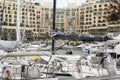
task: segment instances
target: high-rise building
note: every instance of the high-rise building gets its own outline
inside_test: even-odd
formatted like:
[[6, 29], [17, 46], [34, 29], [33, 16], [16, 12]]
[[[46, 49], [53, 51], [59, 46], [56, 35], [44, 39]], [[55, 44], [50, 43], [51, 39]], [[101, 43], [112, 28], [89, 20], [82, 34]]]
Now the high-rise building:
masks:
[[102, 35], [105, 34], [108, 26], [107, 27], [108, 24], [107, 19], [107, 15], [108, 15], [107, 11], [109, 4], [110, 3], [100, 3], [93, 2], [89, 3], [81, 4], [83, 5], [79, 7], [80, 14], [79, 12], [80, 18], [80, 22], [79, 20], [80, 24], [80, 28], [81, 34], [85, 34], [89, 33], [94, 34], [98, 34]]
[[78, 22], [80, 23], [79, 28], [80, 33], [83, 34], [88, 34], [86, 33], [94, 34], [103, 35], [109, 33], [116, 33], [120, 32], [120, 28], [119, 28], [120, 26], [119, 21], [113, 22], [108, 22], [108, 19], [107, 18], [109, 14], [108, 11], [110, 4], [109, 2], [103, 2], [105, 3], [97, 2], [90, 2], [88, 3], [82, 4], [79, 8], [78, 6], [79, 18], [80, 18]]
[[[30, 40], [34, 37], [35, 38], [39, 36], [39, 34], [38, 34], [40, 30], [39, 29], [41, 26], [41, 19], [42, 13], [41, 15], [42, 11], [42, 8], [40, 3], [32, 3], [26, 2], [23, 0], [22, 2], [21, 0], [20, 7], [20, 11], [19, 15], [20, 14], [18, 17], [20, 18], [20, 28], [21, 34], [23, 37], [22, 33], [23, 33], [25, 29], [25, 34], [26, 34], [25, 36], [26, 40]], [[17, 16], [17, 0], [6, 0], [5, 3], [4, 9], [3, 22], [2, 31], [3, 35], [3, 39], [10, 40], [14, 40], [16, 39], [15, 35], [16, 37], [16, 32]], [[0, 2], [1, 18], [2, 16], [3, 3], [2, 1], [4, 0], [1, 0]]]
[[[114, 1], [112, 0], [98, 0], [98, 2], [102, 3]], [[120, 2], [120, 0], [114, 0], [119, 2]]]
[[97, 0], [86, 0], [86, 2], [90, 2], [95, 1]]
[[[65, 31], [71, 33], [77, 32], [75, 30], [76, 28], [75, 27], [77, 26], [76, 21], [77, 23], [76, 19], [77, 21], [76, 16], [77, 18], [77, 14], [76, 10], [77, 12], [77, 8], [76, 4], [72, 3], [69, 3], [67, 7], [65, 8], [57, 8], [56, 11], [56, 30]], [[49, 30], [52, 28], [53, 14], [53, 5], [49, 3], [45, 3], [43, 7], [44, 8], [43, 13], [43, 26], [45, 30], [45, 32], [48, 32], [49, 34]]]
[[[57, 8], [56, 11], [56, 30], [63, 31], [72, 34], [76, 33], [77, 34], [89, 34], [87, 33], [103, 35], [109, 32], [119, 32], [120, 30], [119, 26], [120, 26], [119, 22], [116, 23], [116, 24], [108, 22], [107, 20], [109, 4], [109, 0], [107, 3], [107, 0], [102, 3], [95, 0], [87, 0], [86, 3], [85, 3], [80, 6], [78, 6], [74, 3], [68, 3], [68, 6], [67, 6], [63, 8]], [[29, 41], [33, 39], [38, 39], [47, 34], [48, 35], [50, 35], [50, 30], [52, 29], [53, 23], [52, 25], [53, 19], [53, 4], [51, 3], [46, 3], [43, 5], [39, 4], [41, 3], [36, 3], [36, 1], [32, 0], [29, 2], [26, 0], [21, 0], [20, 7], [20, 11], [19, 15], [20, 21], [20, 29], [22, 37], [24, 35], [27, 42], [27, 40]], [[16, 38], [16, 33], [17, 15], [17, 0], [6, 0], [5, 2], [3, 19], [2, 34], [3, 34], [2, 39], [9, 40], [15, 40]], [[0, 18], [2, 18], [3, 0], [1, 0], [0, 3]], [[25, 36], [23, 33], [25, 29]]]

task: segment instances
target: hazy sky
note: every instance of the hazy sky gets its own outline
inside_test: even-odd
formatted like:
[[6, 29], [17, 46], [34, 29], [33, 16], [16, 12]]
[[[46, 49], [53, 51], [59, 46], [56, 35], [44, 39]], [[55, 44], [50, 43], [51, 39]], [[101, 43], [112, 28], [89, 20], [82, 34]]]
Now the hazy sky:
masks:
[[[57, 2], [57, 7], [63, 7], [67, 5], [67, 3], [72, 2], [79, 4], [82, 2], [85, 2], [85, 0], [56, 0]], [[35, 0], [41, 2], [42, 3], [49, 2], [53, 2], [53, 0]]]

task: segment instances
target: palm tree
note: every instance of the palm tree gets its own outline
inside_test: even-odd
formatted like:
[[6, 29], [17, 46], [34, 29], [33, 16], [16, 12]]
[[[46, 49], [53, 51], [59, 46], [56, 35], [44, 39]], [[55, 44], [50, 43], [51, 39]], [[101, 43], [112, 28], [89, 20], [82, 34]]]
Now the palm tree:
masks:
[[[109, 25], [108, 26], [110, 27], [107, 28], [107, 32], [118, 33], [120, 32], [120, 26], [117, 24], [120, 24], [120, 3], [116, 0], [111, 0], [110, 4], [108, 8], [109, 8], [108, 11], [108, 16], [106, 18], [108, 22]], [[109, 26], [110, 25], [112, 24], [112, 27]], [[114, 26], [114, 27], [113, 28], [113, 26]]]
[[110, 22], [115, 22], [119, 20], [120, 20], [120, 3], [116, 0], [111, 0], [110, 5], [108, 11], [108, 15], [107, 20]]

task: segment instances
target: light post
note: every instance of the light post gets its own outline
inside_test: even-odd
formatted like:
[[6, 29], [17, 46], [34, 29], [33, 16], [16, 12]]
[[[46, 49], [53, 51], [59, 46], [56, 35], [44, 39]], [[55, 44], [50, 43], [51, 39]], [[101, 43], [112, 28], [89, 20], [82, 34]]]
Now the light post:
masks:
[[[75, 33], [75, 27], [76, 29], [75, 25], [76, 27], [76, 22], [74, 18], [69, 18], [68, 23], [69, 24], [68, 27], [71, 33]], [[72, 26], [72, 27], [71, 28], [71, 26]]]
[[73, 17], [71, 23], [72, 21], [72, 33], [75, 33], [76, 29], [76, 22], [74, 18]]

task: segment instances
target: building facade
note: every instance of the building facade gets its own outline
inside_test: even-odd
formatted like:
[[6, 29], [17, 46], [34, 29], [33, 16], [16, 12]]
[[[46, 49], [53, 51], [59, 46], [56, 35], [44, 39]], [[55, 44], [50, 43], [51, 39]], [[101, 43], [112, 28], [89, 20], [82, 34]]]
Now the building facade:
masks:
[[[32, 2], [28, 2], [25, 0], [21, 0], [20, 7], [20, 14], [21, 15], [17, 16], [17, 0], [5, 0], [4, 10], [2, 32], [1, 31], [2, 37], [2, 39], [7, 40], [16, 40], [17, 17], [21, 18], [20, 19], [20, 28], [21, 36], [23, 36], [24, 34], [23, 40], [27, 41], [40, 39], [42, 37], [46, 35], [50, 35], [50, 30], [52, 29], [53, 15], [53, 4], [51, 3], [46, 3], [43, 5], [42, 5], [39, 3], [37, 3], [33, 0], [30, 1]], [[109, 32], [119, 32], [120, 30], [119, 26], [120, 26], [119, 22], [115, 23], [111, 23], [107, 21], [108, 11], [107, 11], [109, 7], [109, 2], [107, 2], [107, 0], [104, 2], [101, 0], [97, 1], [93, 0], [86, 0], [86, 2], [80, 6], [79, 6], [74, 3], [68, 3], [68, 6], [63, 8], [57, 8], [56, 11], [56, 31], [61, 31], [66, 32], [72, 34], [94, 34], [103, 35], [108, 33]], [[3, 0], [1, 0], [0, 3], [0, 19], [2, 18], [3, 8]]]
[[[63, 31], [64, 33], [64, 31], [68, 33], [72, 33], [76, 32], [77, 22], [77, 18], [76, 20], [77, 14], [77, 7], [75, 3], [69, 3], [67, 7], [63, 8], [57, 8], [56, 11], [56, 30]], [[53, 5], [50, 3], [45, 3], [43, 7], [44, 8], [43, 13], [43, 26], [46, 32], [49, 33], [50, 29], [52, 29], [53, 14]]]
[[119, 21], [115, 22], [108, 22], [108, 19], [107, 18], [109, 14], [108, 11], [110, 4], [110, 3], [106, 1], [107, 2], [102, 3], [104, 2], [100, 2], [96, 1], [97, 2], [90, 1], [92, 2], [87, 2], [83, 4], [79, 7], [78, 6], [78, 10], [79, 18], [80, 18], [78, 22], [80, 23], [78, 24], [79, 28], [80, 34], [89, 34], [87, 33], [98, 35], [105, 35], [109, 33], [119, 33], [120, 31], [120, 23]]
[[4, 8], [4, 12], [3, 17], [2, 16], [3, 4], [3, 0], [1, 0], [0, 3], [0, 7], [1, 13], [0, 11], [1, 16], [0, 17], [2, 18], [3, 18], [2, 24], [3, 22], [2, 29], [2, 39], [9, 40], [16, 40], [16, 35], [17, 21], [17, 17], [19, 17], [20, 21], [19, 24], [20, 22], [20, 28], [21, 36], [25, 35], [24, 36], [24, 40], [27, 40], [25, 41], [29, 40], [29, 41], [33, 39], [35, 39], [39, 37], [40, 28], [42, 25], [41, 26], [42, 21], [41, 23], [42, 19], [41, 21], [42, 17], [41, 19], [42, 13], [42, 8], [40, 4], [41, 3], [35, 3], [33, 0], [31, 3], [24, 1], [26, 0], [21, 0], [20, 3], [20, 11], [19, 16], [17, 16], [17, 8], [18, 8], [17, 4], [17, 0], [5, 0]]
[[105, 34], [106, 31], [108, 26], [107, 27], [108, 23], [107, 18], [108, 14], [107, 11], [109, 4], [110, 3], [97, 3], [91, 2], [93, 3], [86, 3], [79, 7], [81, 8], [79, 8], [80, 14], [79, 12], [80, 18], [80, 22], [79, 20], [80, 24], [81, 34], [85, 34], [89, 33], [94, 34], [98, 34], [102, 35]]

